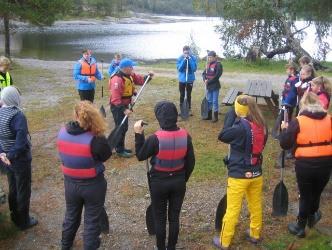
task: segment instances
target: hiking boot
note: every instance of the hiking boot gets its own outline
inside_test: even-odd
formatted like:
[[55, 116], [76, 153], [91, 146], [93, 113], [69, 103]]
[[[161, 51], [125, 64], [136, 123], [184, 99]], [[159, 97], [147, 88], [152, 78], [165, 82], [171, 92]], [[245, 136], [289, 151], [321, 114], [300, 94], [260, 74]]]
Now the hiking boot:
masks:
[[253, 237], [250, 236], [250, 229], [246, 230], [246, 237], [247, 241], [249, 241], [251, 243], [256, 245], [257, 244], [261, 241], [261, 238], [257, 239]]
[[208, 112], [208, 117], [202, 120], [212, 120], [212, 110], [211, 110], [209, 111]]
[[130, 149], [126, 149], [125, 147], [124, 151], [127, 153], [132, 154], [134, 152]]
[[29, 216], [28, 222], [26, 224], [22, 225], [19, 226], [20, 230], [26, 230], [38, 224], [38, 220], [33, 217], [31, 217]]
[[306, 219], [298, 218], [297, 222], [288, 224], [288, 229], [291, 234], [295, 235], [300, 238], [304, 238], [305, 236], [305, 227], [307, 223], [307, 221]]
[[322, 216], [320, 211], [315, 212], [313, 215], [309, 215], [307, 224], [309, 228], [313, 228], [318, 222], [321, 218]]
[[225, 247], [221, 245], [220, 241], [220, 237], [219, 236], [215, 236], [213, 239], [213, 242], [212, 242], [215, 247], [219, 249], [226, 250], [230, 249], [228, 248], [230, 247]]
[[127, 151], [123, 151], [121, 152], [117, 152], [117, 155], [120, 157], [124, 158], [128, 158], [132, 157], [133, 154], [131, 153], [125, 152]]
[[214, 117], [212, 121], [212, 123], [216, 123], [218, 120], [218, 111], [216, 112], [214, 112]]

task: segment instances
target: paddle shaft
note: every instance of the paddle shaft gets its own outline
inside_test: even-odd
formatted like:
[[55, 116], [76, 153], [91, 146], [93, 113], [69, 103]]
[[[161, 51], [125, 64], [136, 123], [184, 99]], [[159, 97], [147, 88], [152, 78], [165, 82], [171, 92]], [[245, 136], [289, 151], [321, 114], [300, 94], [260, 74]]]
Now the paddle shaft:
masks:
[[186, 58], [186, 85], [188, 81], [188, 76], [189, 64], [189, 60], [190, 59]]
[[[284, 174], [285, 162], [285, 150], [282, 150], [281, 168], [281, 181], [283, 181]], [[283, 108], [282, 108], [284, 112], [283, 115], [284, 115], [283, 119], [284, 123], [288, 123], [288, 111], [286, 107], [284, 105]]]

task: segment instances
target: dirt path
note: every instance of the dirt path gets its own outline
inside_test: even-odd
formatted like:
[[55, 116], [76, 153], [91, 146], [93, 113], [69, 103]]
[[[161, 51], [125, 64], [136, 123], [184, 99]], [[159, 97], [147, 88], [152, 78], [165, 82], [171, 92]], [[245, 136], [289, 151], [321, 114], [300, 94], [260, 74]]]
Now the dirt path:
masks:
[[[15, 59], [20, 66], [46, 70], [40, 72], [32, 79], [24, 79], [34, 81], [34, 89], [29, 91], [28, 86], [24, 89], [26, 93], [24, 103], [27, 112], [35, 113], [46, 116], [37, 124], [32, 124], [34, 168], [33, 175], [33, 186], [31, 202], [31, 211], [39, 220], [39, 225], [25, 232], [19, 232], [7, 240], [0, 241], [0, 249], [59, 249], [61, 236], [61, 229], [65, 208], [64, 200], [63, 177], [59, 170], [55, 142], [56, 135], [61, 123], [68, 120], [71, 115], [69, 108], [77, 97], [71, 77], [71, 69], [74, 62], [57, 62], [26, 59]], [[145, 164], [137, 162], [135, 158], [124, 160], [114, 156], [106, 164], [106, 176], [108, 183], [106, 206], [110, 221], [111, 230], [109, 235], [102, 235], [102, 244], [101, 249], [152, 249], [154, 242], [154, 237], [148, 236], [145, 226], [145, 209], [149, 203]], [[179, 247], [186, 249], [211, 249], [211, 239], [214, 233], [214, 217], [215, 209], [224, 192], [224, 181], [227, 177], [223, 176], [222, 180], [192, 181], [188, 183], [186, 196], [181, 215], [181, 231], [179, 241]], [[146, 133], [150, 133], [158, 127], [152, 112], [154, 103], [161, 99], [177, 99], [177, 88], [170, 84], [160, 85], [151, 84], [146, 91], [150, 93], [142, 100], [137, 108], [141, 109], [142, 113], [137, 112], [130, 121], [130, 127], [135, 119], [144, 118], [150, 122]], [[194, 136], [202, 137], [211, 142], [221, 127], [221, 123], [214, 125], [200, 121], [197, 114], [186, 123], [180, 122], [181, 126], [185, 127], [191, 132], [200, 127], [200, 134]], [[247, 80], [265, 76], [254, 74], [230, 74], [225, 71], [224, 80], [228, 84], [235, 83], [240, 85]], [[266, 225], [263, 235], [266, 239], [271, 239], [270, 233], [277, 229], [269, 217], [271, 210], [271, 199], [267, 198], [265, 203]], [[292, 205], [290, 216], [278, 220], [277, 231], [285, 230], [286, 221], [293, 219], [297, 209], [296, 205]], [[244, 240], [243, 236], [240, 232], [235, 238], [235, 249], [253, 249]], [[331, 214], [331, 209], [327, 208], [332, 196], [330, 187], [324, 194], [322, 207]], [[248, 221], [248, 212], [244, 209], [240, 219], [239, 231], [243, 233]], [[159, 76], [176, 78], [175, 72], [167, 69], [154, 70]], [[82, 225], [76, 237], [74, 249], [82, 249]], [[278, 178], [266, 184], [265, 193], [269, 198]], [[203, 88], [200, 84], [196, 86], [194, 101], [198, 103], [203, 93]], [[295, 185], [293, 181], [289, 187], [289, 192], [295, 193], [290, 198], [292, 204], [296, 204]], [[133, 134], [130, 129], [127, 140], [129, 146], [133, 148]], [[272, 82], [276, 84], [284, 77], [275, 75]], [[146, 72], [148, 68], [138, 67], [138, 72]], [[323, 221], [323, 225], [327, 227], [331, 225], [330, 221]], [[199, 104], [193, 108], [195, 113], [199, 113]], [[113, 126], [109, 112], [107, 120]], [[99, 97], [96, 105], [102, 104]], [[42, 113], [45, 109], [52, 114]], [[263, 245], [258, 249], [267, 249]], [[39, 101], [34, 100], [37, 95]], [[291, 170], [288, 175], [293, 175]]]

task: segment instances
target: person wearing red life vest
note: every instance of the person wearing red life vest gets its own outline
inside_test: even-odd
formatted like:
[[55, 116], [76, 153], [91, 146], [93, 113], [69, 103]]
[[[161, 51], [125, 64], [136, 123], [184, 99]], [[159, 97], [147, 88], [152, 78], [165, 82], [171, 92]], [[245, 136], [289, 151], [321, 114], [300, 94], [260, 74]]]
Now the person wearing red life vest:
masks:
[[[223, 68], [221, 63], [217, 60], [217, 56], [215, 51], [209, 51], [208, 56], [208, 62], [209, 62], [206, 69], [202, 74], [204, 83], [206, 84], [207, 92], [208, 107], [209, 111], [208, 112], [208, 117], [204, 120], [212, 120], [213, 123], [218, 121], [219, 101], [218, 103], [219, 95], [219, 91], [221, 87], [219, 79], [221, 76], [223, 72]], [[212, 109], [214, 112], [214, 118], [212, 119]]]
[[305, 228], [307, 224], [310, 229], [321, 219], [322, 215], [319, 210], [320, 196], [329, 180], [331, 174], [332, 164], [332, 122], [331, 117], [322, 106], [318, 97], [313, 92], [308, 92], [304, 94], [300, 103], [300, 111], [298, 116], [288, 124], [282, 123], [281, 127], [282, 131], [280, 139], [280, 144], [283, 149], [288, 149], [295, 146], [295, 169], [297, 182], [300, 195], [297, 222], [288, 224], [289, 232], [300, 237], [305, 237]]
[[250, 214], [250, 228], [247, 237], [250, 242], [256, 244], [260, 239], [262, 227], [262, 188], [263, 184], [262, 169], [262, 162], [263, 160], [262, 153], [267, 140], [267, 128], [262, 115], [253, 97], [245, 95], [239, 95], [235, 102], [235, 108], [231, 108], [225, 116], [224, 126], [218, 137], [219, 140], [230, 145], [230, 151], [225, 160], [228, 170], [227, 199], [227, 207], [225, 216], [223, 217], [221, 235], [213, 238], [213, 243], [217, 248], [224, 249], [228, 249], [231, 243], [242, 206], [242, 200], [244, 195], [246, 197]]
[[[139, 74], [134, 73], [134, 66], [138, 65], [129, 58], [125, 58], [120, 61], [119, 68], [118, 72], [113, 75], [109, 80], [110, 102], [110, 107], [113, 117], [115, 125], [119, 126], [126, 114], [129, 116], [132, 112], [130, 105], [132, 101], [132, 97], [137, 94], [136, 93], [135, 85], [143, 85], [148, 75], [143, 76]], [[125, 136], [128, 129], [128, 120], [127, 118], [122, 126], [120, 131], [121, 135], [118, 145], [116, 145], [115, 149], [117, 153], [120, 157], [128, 158], [132, 156], [132, 150], [125, 148]], [[149, 72], [150, 78], [151, 81], [153, 73]]]
[[151, 189], [151, 195], [153, 215], [155, 222], [155, 227], [158, 250], [166, 250], [166, 219], [168, 214], [169, 229], [167, 249], [171, 250], [175, 250], [178, 238], [179, 230], [179, 217], [186, 190], [186, 184], [194, 168], [195, 160], [192, 139], [186, 130], [178, 127], [177, 122], [178, 112], [174, 103], [166, 101], [161, 101], [155, 105], [155, 115], [160, 125], [161, 129], [156, 132], [145, 140], [142, 124], [142, 120], [136, 122], [134, 126], [135, 134], [135, 140], [136, 156], [139, 162], [151, 158], [150, 162], [153, 167], [149, 170]]
[[94, 101], [95, 90], [96, 86], [96, 80], [102, 80], [103, 76], [101, 72], [98, 69], [97, 62], [95, 58], [91, 54], [91, 50], [85, 49], [82, 52], [82, 57], [74, 66], [73, 75], [76, 82], [76, 87], [78, 91], [81, 101], [85, 100], [89, 100], [90, 102]]
[[329, 80], [325, 77], [321, 76], [313, 79], [310, 83], [310, 90], [318, 96], [321, 103], [321, 104], [325, 110], [328, 110], [329, 109], [331, 93], [331, 84]]
[[107, 126], [106, 122], [95, 107], [88, 101], [82, 101], [75, 105], [74, 112], [75, 120], [66, 124], [66, 126], [61, 128], [57, 140], [57, 146], [61, 161], [61, 168], [64, 178], [66, 209], [62, 232], [62, 250], [71, 250], [74, 239], [81, 222], [81, 214], [84, 206], [84, 234], [83, 238], [84, 244], [84, 249], [97, 249], [100, 245], [100, 236], [101, 230], [105, 231], [104, 225], [108, 225], [108, 219], [104, 207], [107, 183], [104, 177], [105, 167], [103, 163], [111, 156], [111, 150], [104, 134]]

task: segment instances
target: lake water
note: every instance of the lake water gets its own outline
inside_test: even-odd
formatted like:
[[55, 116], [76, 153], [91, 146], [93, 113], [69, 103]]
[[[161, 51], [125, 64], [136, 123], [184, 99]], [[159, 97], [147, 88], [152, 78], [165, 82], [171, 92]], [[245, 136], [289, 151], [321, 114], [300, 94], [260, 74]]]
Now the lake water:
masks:
[[[219, 18], [189, 17], [189, 22], [187, 17], [166, 17], [177, 21], [170, 23], [170, 22], [154, 24], [129, 24], [109, 23], [105, 22], [99, 23], [87, 23], [83, 24], [75, 23], [58, 25], [41, 29], [33, 28], [18, 30], [12, 37], [12, 54], [17, 57], [24, 58], [33, 58], [49, 60], [76, 60], [80, 55], [80, 51], [84, 48], [90, 48], [96, 57], [104, 60], [109, 61], [114, 53], [119, 52], [123, 55], [136, 59], [142, 59], [147, 60], [176, 58], [181, 54], [183, 45], [187, 44], [190, 40], [191, 34], [200, 50], [200, 56], [204, 56], [207, 49], [214, 50], [221, 56], [223, 51], [219, 35], [214, 31], [216, 25], [220, 23]], [[303, 44], [304, 48], [311, 52], [315, 46], [314, 38], [308, 36]], [[0, 39], [0, 51], [4, 46], [3, 35]], [[328, 60], [332, 61], [332, 52], [328, 56]]]

